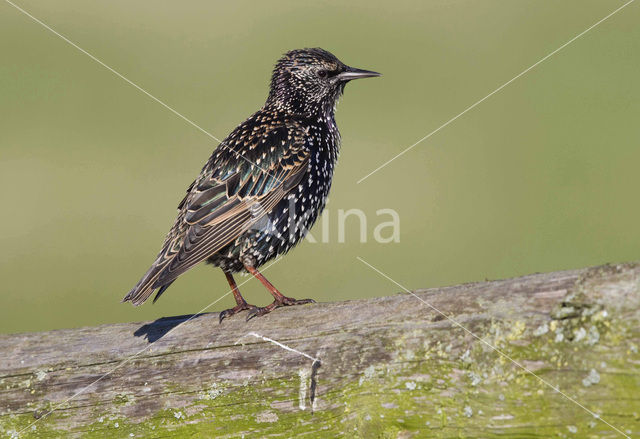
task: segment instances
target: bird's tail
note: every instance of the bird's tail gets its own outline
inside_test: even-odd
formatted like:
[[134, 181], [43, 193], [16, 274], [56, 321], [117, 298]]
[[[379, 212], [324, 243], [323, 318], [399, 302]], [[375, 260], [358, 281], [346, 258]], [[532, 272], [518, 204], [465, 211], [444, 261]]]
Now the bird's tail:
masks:
[[171, 260], [164, 258], [164, 250], [158, 257], [154, 263], [140, 280], [122, 300], [122, 302], [131, 301], [134, 306], [138, 306], [145, 302], [156, 289], [161, 288], [154, 299], [154, 303], [160, 295], [170, 286], [173, 280], [163, 285], [158, 285], [157, 281], [160, 276]]

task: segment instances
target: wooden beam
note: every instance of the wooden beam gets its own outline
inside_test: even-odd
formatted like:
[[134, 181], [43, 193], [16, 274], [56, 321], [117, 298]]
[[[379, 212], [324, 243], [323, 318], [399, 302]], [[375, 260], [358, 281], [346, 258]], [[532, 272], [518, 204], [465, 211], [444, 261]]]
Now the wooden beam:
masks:
[[230, 437], [290, 437], [306, 435], [313, 437], [623, 437], [640, 435], [640, 264], [622, 264], [435, 289], [414, 291], [426, 304], [406, 292], [387, 297], [285, 308], [245, 323], [243, 313], [218, 324], [218, 314], [161, 318], [153, 322], [121, 324], [0, 336], [0, 433], [10, 437]]

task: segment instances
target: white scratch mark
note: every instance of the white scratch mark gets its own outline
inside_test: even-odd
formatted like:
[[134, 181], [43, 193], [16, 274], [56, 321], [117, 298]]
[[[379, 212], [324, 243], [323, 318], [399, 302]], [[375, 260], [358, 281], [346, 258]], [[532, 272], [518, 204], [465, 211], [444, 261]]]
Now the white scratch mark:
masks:
[[299, 406], [300, 410], [306, 410], [307, 387], [311, 384], [309, 383], [310, 375], [310, 370], [306, 368], [299, 369], [300, 384], [299, 389]]
[[285, 345], [277, 341], [267, 337], [261, 335], [254, 332], [250, 332], [239, 339], [234, 344], [236, 345], [244, 338], [248, 336], [252, 336], [274, 344], [288, 351], [296, 353], [309, 359], [315, 362], [320, 362], [320, 360], [305, 353]]

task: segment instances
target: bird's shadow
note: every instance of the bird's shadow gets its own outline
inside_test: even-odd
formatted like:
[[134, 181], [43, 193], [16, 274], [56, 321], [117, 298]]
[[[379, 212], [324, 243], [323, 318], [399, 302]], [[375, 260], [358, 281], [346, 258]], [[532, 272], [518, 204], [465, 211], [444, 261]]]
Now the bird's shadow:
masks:
[[149, 343], [153, 343], [166, 335], [171, 330], [184, 322], [198, 318], [209, 313], [200, 313], [195, 314], [167, 317], [162, 317], [150, 323], [144, 324], [134, 332], [134, 336], [139, 337], [144, 337]]

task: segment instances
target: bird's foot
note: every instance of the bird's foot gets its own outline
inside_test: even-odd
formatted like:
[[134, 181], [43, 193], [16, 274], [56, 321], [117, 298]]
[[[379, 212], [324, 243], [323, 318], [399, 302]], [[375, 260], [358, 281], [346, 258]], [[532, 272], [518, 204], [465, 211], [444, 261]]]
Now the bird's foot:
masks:
[[296, 299], [284, 296], [282, 300], [275, 300], [270, 304], [264, 307], [252, 307], [249, 312], [246, 319], [248, 321], [253, 318], [262, 316], [269, 313], [278, 307], [287, 306], [299, 305], [311, 303], [315, 303], [315, 300], [311, 299]]
[[239, 304], [232, 308], [224, 310], [225, 311], [220, 312], [219, 317], [219, 322], [222, 323], [223, 319], [231, 316], [238, 313], [239, 312], [245, 310], [258, 308], [256, 306], [248, 304], [245, 302]]

